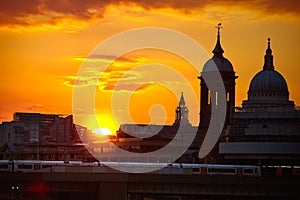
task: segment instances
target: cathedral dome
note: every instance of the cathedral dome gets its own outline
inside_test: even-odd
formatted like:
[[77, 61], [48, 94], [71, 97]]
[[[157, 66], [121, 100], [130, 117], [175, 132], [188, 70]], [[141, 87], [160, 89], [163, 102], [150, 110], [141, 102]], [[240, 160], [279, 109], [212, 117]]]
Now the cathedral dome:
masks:
[[264, 63], [263, 70], [259, 72], [255, 75], [251, 81], [248, 93], [248, 100], [243, 101], [243, 106], [244, 110], [253, 111], [253, 110], [276, 111], [280, 111], [288, 109], [294, 109], [294, 102], [289, 100], [289, 93], [287, 84], [283, 76], [278, 72], [274, 68], [272, 51], [270, 47], [270, 39], [268, 39], [268, 47], [266, 51], [266, 54], [264, 58]]
[[250, 84], [249, 93], [263, 93], [268, 92], [281, 94], [281, 95], [285, 96], [289, 94], [287, 84], [283, 76], [278, 72], [274, 70], [263, 70], [261, 71], [255, 75]]

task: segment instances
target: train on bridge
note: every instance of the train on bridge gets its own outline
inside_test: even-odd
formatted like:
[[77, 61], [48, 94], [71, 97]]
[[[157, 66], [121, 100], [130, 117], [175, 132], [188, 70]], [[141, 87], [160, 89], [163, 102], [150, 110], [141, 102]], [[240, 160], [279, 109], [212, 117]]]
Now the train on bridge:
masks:
[[232, 165], [210, 164], [199, 164], [177, 163], [152, 163], [130, 162], [92, 162], [92, 163], [77, 161], [55, 161], [33, 160], [0, 160], [0, 172], [11, 172], [15, 173], [20, 172], [63, 172], [67, 173], [70, 172], [113, 173], [120, 173], [124, 171], [131, 173], [143, 172], [163, 174], [196, 174], [204, 176], [224, 175], [239, 176], [251, 176], [258, 177], [262, 174], [259, 166], [247, 165]]
[[300, 166], [270, 166], [242, 165], [214, 164], [201, 164], [179, 163], [157, 163], [135, 162], [93, 162], [71, 161], [56, 161], [34, 160], [0, 160], [0, 172], [22, 173], [31, 172], [61, 172], [70, 173], [74, 172], [89, 173], [120, 173], [124, 172], [133, 173], [142, 173], [165, 174], [186, 174], [208, 176], [222, 175], [231, 176], [246, 176], [259, 177], [267, 175], [268, 176], [300, 176]]

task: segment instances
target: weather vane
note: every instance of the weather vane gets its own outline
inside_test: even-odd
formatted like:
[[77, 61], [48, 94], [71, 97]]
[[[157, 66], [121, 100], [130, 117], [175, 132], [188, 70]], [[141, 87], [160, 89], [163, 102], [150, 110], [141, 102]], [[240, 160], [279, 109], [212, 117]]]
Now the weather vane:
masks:
[[214, 27], [218, 29], [218, 34], [219, 36], [220, 29], [223, 28], [222, 23], [220, 23], [216, 26]]

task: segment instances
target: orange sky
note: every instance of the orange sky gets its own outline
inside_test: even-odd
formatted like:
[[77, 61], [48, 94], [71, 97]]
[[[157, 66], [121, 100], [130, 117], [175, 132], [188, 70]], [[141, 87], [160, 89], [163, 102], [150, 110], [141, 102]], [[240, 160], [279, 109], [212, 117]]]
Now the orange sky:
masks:
[[[77, 72], [84, 59], [94, 47], [109, 37], [122, 31], [137, 28], [152, 26], [170, 28], [188, 35], [202, 45], [210, 55], [216, 41], [216, 30], [214, 26], [221, 21], [224, 27], [221, 31], [221, 41], [225, 57], [231, 61], [238, 76], [236, 90], [237, 94], [236, 105], [241, 105], [242, 100], [247, 98], [247, 91], [251, 78], [262, 68], [264, 55], [267, 44], [267, 37], [271, 37], [271, 47], [273, 51], [275, 68], [287, 79], [291, 100], [300, 105], [300, 93], [298, 88], [300, 67], [298, 63], [300, 52], [300, 6], [298, 1], [203, 1], [194, 0], [184, 1], [178, 0], [156, 1], [101, 1], [97, 0], [77, 1], [68, 1], [39, 0], [25, 1], [12, 0], [0, 3], [0, 38], [1, 58], [0, 89], [1, 93], [0, 104], [0, 121], [7, 121], [12, 119], [12, 114], [17, 111], [32, 112], [72, 114], [72, 91]], [[174, 85], [178, 84], [178, 90], [171, 91], [151, 83], [144, 83], [138, 81], [141, 76], [156, 77], [155, 70], [143, 71], [128, 74], [140, 89], [130, 98], [129, 111], [132, 118], [136, 123], [172, 123], [175, 117], [174, 112], [180, 93], [184, 89], [182, 82], [174, 80]], [[133, 67], [153, 62], [171, 66], [183, 74], [189, 81], [194, 89], [199, 92], [198, 74], [192, 70], [186, 70], [188, 65], [183, 59], [166, 52], [145, 50], [127, 54], [117, 60], [112, 67], [112, 71], [102, 83], [95, 97], [96, 102], [100, 102], [103, 95], [111, 95], [112, 87], [118, 79]], [[100, 126], [116, 129], [118, 125], [112, 119], [108, 104], [96, 103], [96, 112], [105, 124]], [[189, 93], [185, 96], [190, 112], [190, 120], [195, 126], [198, 122], [199, 107], [188, 101]], [[107, 54], [100, 59], [108, 60], [115, 59], [113, 55]], [[85, 121], [77, 123], [94, 128], [96, 127]], [[132, 92], [133, 88], [125, 87], [121, 90]], [[158, 117], [150, 119], [153, 113]], [[125, 123], [126, 117], [120, 122]], [[162, 104], [163, 109], [156, 104]], [[200, 67], [205, 63], [199, 63]]]

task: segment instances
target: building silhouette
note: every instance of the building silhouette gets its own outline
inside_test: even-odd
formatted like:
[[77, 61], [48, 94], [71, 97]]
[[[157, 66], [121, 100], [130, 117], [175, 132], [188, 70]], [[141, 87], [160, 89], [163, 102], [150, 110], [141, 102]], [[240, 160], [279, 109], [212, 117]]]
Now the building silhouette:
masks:
[[[220, 39], [220, 23], [218, 27], [217, 43], [213, 51], [213, 57], [204, 65], [202, 75], [209, 72], [205, 71], [206, 67], [210, 67], [210, 62], [214, 62], [221, 75], [225, 87], [227, 106], [226, 118], [221, 136], [218, 142], [207, 156], [199, 162], [208, 163], [220, 163], [274, 165], [300, 165], [300, 111], [296, 109], [294, 102], [289, 100], [289, 93], [286, 81], [282, 75], [274, 69], [272, 50], [270, 46], [270, 38], [268, 38], [268, 44], [264, 58], [264, 62], [263, 69], [255, 75], [251, 81], [248, 93], [248, 99], [243, 101], [242, 107], [235, 107], [235, 80], [237, 77], [231, 63], [223, 55], [224, 51], [221, 46]], [[200, 147], [206, 135], [206, 132], [210, 122], [212, 106], [218, 106], [217, 91], [209, 91], [201, 75], [200, 77], [201, 96], [200, 109], [199, 138]]]
[[[178, 148], [180, 148], [180, 145], [185, 138], [188, 134], [192, 134], [197, 132], [198, 127], [191, 125], [188, 118], [188, 109], [186, 105], [183, 93], [182, 93], [177, 107], [175, 110], [175, 119], [173, 125], [165, 125], [143, 124], [122, 124], [116, 134], [116, 139], [112, 142], [118, 147], [127, 151], [143, 153], [155, 151], [163, 147], [168, 144], [171, 140], [175, 139], [175, 134], [180, 134], [179, 136], [177, 135], [176, 139], [178, 143]], [[196, 162], [198, 154], [197, 155], [197, 150], [192, 150], [190, 149], [180, 158], [176, 161], [187, 162]], [[179, 126], [185, 130], [181, 133], [178, 133]], [[158, 160], [153, 161], [158, 163]]]
[[[66, 116], [51, 114], [16, 112], [14, 114], [13, 121], [9, 122], [3, 122], [0, 126], [0, 158], [5, 159], [52, 160], [70, 160], [91, 161], [95, 160], [86, 149], [83, 143], [80, 142], [79, 134], [87, 134], [87, 129], [83, 127], [78, 126], [73, 123], [73, 115]], [[76, 130], [76, 125], [79, 131]]]
[[[218, 30], [216, 44], [212, 52], [214, 56], [205, 63], [200, 78], [200, 120], [198, 130], [194, 141], [184, 155], [177, 160], [177, 162], [223, 163], [244, 164], [289, 165], [299, 165], [300, 157], [300, 111], [296, 109], [294, 102], [289, 100], [289, 93], [286, 81], [282, 75], [275, 70], [273, 63], [273, 57], [269, 38], [264, 63], [263, 70], [256, 74], [250, 83], [250, 87], [248, 93], [248, 99], [243, 101], [242, 107], [235, 107], [235, 80], [238, 78], [230, 61], [223, 56], [224, 51], [221, 45], [220, 35], [221, 23], [216, 27]], [[175, 111], [175, 120], [173, 125], [122, 124], [117, 132], [116, 145], [125, 150], [135, 152], [150, 152], [161, 148], [172, 140], [177, 132], [178, 125], [184, 125], [185, 132], [182, 137], [196, 129], [188, 122], [188, 109], [185, 105], [185, 100], [182, 93], [178, 106]], [[220, 101], [220, 96], [219, 91], [210, 91], [203, 77], [206, 74], [211, 73], [210, 65], [215, 65], [221, 76], [225, 88], [226, 108], [226, 116], [222, 132], [218, 141], [209, 153], [202, 159], [198, 160], [198, 152], [206, 136], [210, 122], [213, 107], [218, 108]], [[151, 137], [146, 137], [154, 133], [158, 133]], [[145, 137], [140, 139], [139, 136]]]
[[227, 125], [224, 132], [223, 132], [219, 146], [219, 152], [224, 158], [223, 162], [238, 163], [246, 163], [266, 165], [300, 165], [300, 111], [295, 108], [294, 102], [289, 100], [289, 93], [287, 84], [284, 77], [274, 68], [272, 51], [270, 45], [270, 38], [268, 38], [268, 43], [264, 60], [263, 69], [254, 76], [250, 83], [248, 94], [248, 99], [243, 101], [242, 106], [236, 110], [233, 117]]
[[[200, 104], [200, 118], [198, 134], [199, 135], [197, 148], [199, 149], [202, 144], [207, 132], [210, 122], [211, 116], [212, 106], [217, 107], [219, 103], [218, 95], [218, 91], [210, 91], [203, 77], [204, 73], [208, 74], [212, 71], [211, 67], [212, 65], [216, 66], [218, 71], [219, 71], [224, 84], [226, 96], [227, 108], [226, 112], [225, 125], [230, 123], [231, 119], [233, 118], [235, 105], [235, 79], [239, 78], [235, 74], [234, 69], [230, 61], [223, 56], [224, 51], [221, 46], [220, 37], [220, 30], [222, 27], [220, 23], [216, 28], [218, 29], [217, 37], [217, 41], [215, 46], [212, 52], [214, 56], [204, 64], [202, 74], [198, 77], [200, 80], [200, 97], [201, 95]], [[218, 144], [216, 144], [212, 151], [200, 162], [211, 163], [216, 162], [216, 158], [218, 154]]]
[[[64, 116], [52, 114], [30, 113], [15, 112], [13, 121], [0, 124], [0, 158], [5, 159], [73, 160], [90, 161], [96, 160], [89, 152], [102, 156], [103, 161], [133, 161], [129, 158], [122, 158], [122, 150], [138, 153], [152, 152], [162, 148], [171, 141], [176, 140], [175, 148], [184, 148], [181, 144], [190, 136], [197, 133], [190, 147], [176, 162], [224, 163], [241, 164], [278, 165], [300, 165], [300, 111], [289, 98], [288, 86], [284, 77], [274, 68], [272, 51], [269, 37], [265, 54], [263, 69], [254, 76], [250, 83], [247, 100], [243, 101], [241, 107], [235, 107], [235, 80], [238, 78], [230, 61], [224, 57], [220, 33], [221, 23], [217, 27], [217, 39], [212, 58], [205, 63], [201, 75], [198, 77], [200, 81], [200, 119], [198, 127], [191, 125], [188, 118], [189, 111], [186, 105], [186, 100], [182, 92], [175, 113], [175, 117], [173, 125], [135, 124], [121, 124], [115, 138], [110, 136], [110, 142], [92, 142], [87, 146], [81, 142], [81, 138], [85, 141], [95, 141], [89, 131], [84, 127], [74, 124], [72, 115]], [[212, 108], [218, 108], [221, 100], [220, 91], [209, 89], [204, 77], [211, 72], [210, 65], [216, 66], [216, 70], [220, 73], [225, 88], [226, 107], [225, 120], [220, 138], [209, 153], [202, 159], [198, 161], [198, 152], [207, 134], [211, 119]], [[159, 158], [151, 158], [151, 162], [160, 162]], [[111, 153], [113, 160], [107, 157]], [[181, 131], [178, 135], [179, 127]], [[164, 159], [168, 163], [168, 158]]]
[[186, 104], [185, 101], [184, 96], [182, 91], [178, 106], [176, 109], [176, 115], [174, 124], [178, 124], [181, 123], [181, 125], [192, 125], [189, 122], [188, 115], [188, 111], [189, 113], [187, 106], [186, 108]]

